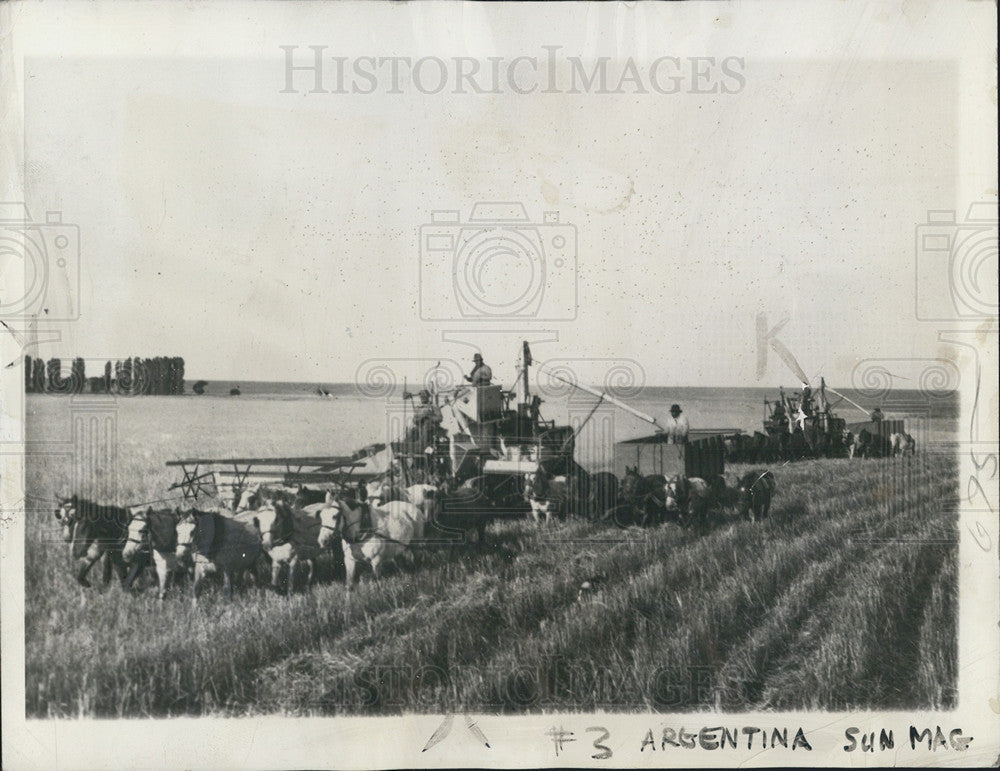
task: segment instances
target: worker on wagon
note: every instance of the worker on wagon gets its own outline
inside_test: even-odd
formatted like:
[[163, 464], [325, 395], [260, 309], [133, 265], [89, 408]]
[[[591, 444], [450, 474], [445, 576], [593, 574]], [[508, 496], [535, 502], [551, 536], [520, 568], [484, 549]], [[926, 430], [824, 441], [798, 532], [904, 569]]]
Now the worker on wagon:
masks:
[[870, 415], [870, 420], [878, 425], [884, 418], [884, 416], [880, 408], [881, 407], [876, 407]]
[[682, 414], [682, 410], [678, 404], [672, 404], [670, 410], [670, 418], [667, 419], [665, 429], [668, 438], [668, 442], [674, 444], [682, 444], [687, 443], [689, 431], [689, 426], [688, 419]]
[[465, 376], [465, 379], [470, 382], [472, 386], [476, 387], [481, 386], [487, 386], [491, 384], [492, 374], [491, 368], [483, 362], [482, 354], [476, 353], [473, 358], [474, 363], [474, 367], [470, 375]]
[[801, 393], [800, 410], [807, 417], [812, 414], [812, 393], [811, 388], [807, 383], [803, 383], [803, 388]]
[[442, 413], [438, 406], [431, 401], [431, 394], [425, 389], [420, 391], [418, 395], [420, 402], [415, 408], [414, 424], [417, 428], [421, 451], [433, 447], [436, 430], [443, 420]]

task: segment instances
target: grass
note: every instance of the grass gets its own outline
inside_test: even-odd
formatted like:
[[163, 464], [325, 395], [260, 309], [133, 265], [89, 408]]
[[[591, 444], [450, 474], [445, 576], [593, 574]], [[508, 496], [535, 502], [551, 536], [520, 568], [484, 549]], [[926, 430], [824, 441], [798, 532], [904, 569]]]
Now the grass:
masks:
[[[106, 485], [106, 478], [75, 472], [71, 456], [29, 456], [28, 485], [34, 504], [28, 512], [26, 544], [26, 706], [29, 716], [127, 716], [283, 714], [383, 714], [400, 712], [586, 710], [909, 709], [954, 707], [957, 651], [957, 461], [952, 457], [801, 463], [775, 469], [778, 486], [770, 520], [755, 524], [739, 521], [732, 506], [721, 508], [705, 533], [672, 526], [622, 530], [572, 519], [542, 531], [526, 521], [497, 522], [488, 530], [489, 550], [439, 547], [420, 553], [416, 566], [394, 570], [377, 586], [365, 580], [350, 598], [338, 580], [323, 582], [289, 600], [265, 590], [246, 587], [229, 605], [220, 592], [208, 589], [195, 609], [179, 590], [158, 605], [154, 591], [82, 590], [72, 580], [66, 546], [56, 541], [46, 500], [76, 484]], [[116, 497], [123, 502], [162, 497], [172, 479], [161, 461], [193, 452], [209, 456], [240, 452], [261, 455], [323, 451], [319, 430], [307, 421], [269, 425], [252, 449], [238, 443], [245, 424], [207, 402], [191, 417], [191, 401], [146, 399], [123, 403], [117, 417]], [[31, 439], [49, 439], [58, 429], [67, 401], [38, 396], [29, 402]], [[603, 579], [589, 599], [578, 599], [580, 582], [595, 575]], [[748, 468], [736, 464], [726, 470], [730, 485]]]

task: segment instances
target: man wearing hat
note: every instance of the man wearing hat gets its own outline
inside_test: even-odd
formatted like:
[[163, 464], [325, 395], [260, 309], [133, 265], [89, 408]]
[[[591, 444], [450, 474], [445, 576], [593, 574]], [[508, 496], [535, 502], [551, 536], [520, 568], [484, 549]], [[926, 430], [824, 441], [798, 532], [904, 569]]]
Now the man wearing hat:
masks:
[[482, 354], [476, 353], [473, 358], [474, 363], [474, 367], [470, 375], [465, 376], [465, 379], [470, 382], [472, 386], [487, 386], [491, 384], [492, 374], [491, 368], [483, 362]]
[[665, 430], [669, 438], [669, 442], [675, 444], [682, 444], [687, 443], [689, 428], [688, 419], [682, 414], [682, 410], [678, 404], [672, 404], [670, 410], [670, 417], [666, 422]]

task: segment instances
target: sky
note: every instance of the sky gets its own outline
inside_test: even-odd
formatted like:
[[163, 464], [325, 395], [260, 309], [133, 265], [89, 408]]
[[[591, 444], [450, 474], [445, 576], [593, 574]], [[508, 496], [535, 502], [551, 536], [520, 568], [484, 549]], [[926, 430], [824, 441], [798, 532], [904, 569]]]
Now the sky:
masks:
[[[508, 381], [524, 338], [538, 360], [567, 359], [583, 381], [597, 382], [617, 361], [633, 362], [647, 385], [753, 386], [795, 381], [773, 352], [759, 380], [757, 322], [762, 313], [811, 378], [849, 386], [857, 362], [870, 357], [929, 358], [939, 354], [936, 325], [915, 319], [915, 294], [947, 291], [947, 276], [915, 284], [916, 229], [932, 210], [965, 207], [962, 81], [968, 70], [945, 33], [962, 34], [963, 19], [944, 9], [887, 18], [864, 8], [826, 22], [828, 41], [773, 11], [734, 14], [730, 8], [638, 9], [541, 16], [561, 25], [525, 25], [503, 7], [436, 6], [424, 13], [389, 3], [366, 18], [327, 8], [275, 31], [262, 24], [176, 52], [181, 33], [147, 30], [146, 51], [133, 38], [125, 51], [78, 43], [68, 54], [42, 51], [25, 61], [25, 199], [36, 223], [51, 209], [79, 228], [79, 318], [58, 327], [62, 340], [38, 347], [43, 356], [102, 358], [180, 354], [194, 379], [351, 381], [377, 361], [412, 375], [437, 358], [469, 363], [477, 349]], [[490, 59], [539, 58], [538, 86], [554, 74], [558, 88], [525, 94], [504, 83], [497, 93], [454, 93], [455, 65], [445, 59], [448, 85], [440, 94], [380, 70], [373, 93], [312, 93], [313, 73], [293, 70], [290, 94], [283, 45], [294, 46], [294, 64], [310, 64], [310, 45], [323, 45], [323, 86], [333, 91], [335, 55], [353, 67], [360, 57], [470, 57], [488, 71]], [[633, 61], [648, 93], [572, 93], [575, 55], [589, 69], [604, 55], [613, 81]], [[527, 220], [505, 226], [469, 222], [474, 205], [485, 202], [521, 203]], [[649, 84], [649, 63], [670, 55], [679, 59], [678, 93], [660, 93]], [[481, 311], [519, 295], [527, 306], [500, 318]], [[521, 63], [519, 89], [532, 82], [531, 65]], [[434, 211], [458, 212], [443, 224], [432, 221]], [[544, 46], [560, 46], [550, 71]], [[691, 64], [691, 56], [715, 57], [710, 64]], [[693, 66], [710, 73], [699, 86]], [[422, 73], [433, 84], [435, 62]]]

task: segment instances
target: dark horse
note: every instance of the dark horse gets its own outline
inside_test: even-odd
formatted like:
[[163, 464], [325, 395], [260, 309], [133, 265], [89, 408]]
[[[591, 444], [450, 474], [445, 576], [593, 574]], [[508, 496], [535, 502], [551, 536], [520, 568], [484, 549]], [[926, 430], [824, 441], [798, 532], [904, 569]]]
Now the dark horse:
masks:
[[740, 516], [755, 522], [768, 516], [775, 487], [775, 479], [773, 473], [768, 470], [761, 471], [755, 470], [747, 472], [739, 481], [738, 486], [740, 500]]
[[130, 588], [139, 572], [148, 562], [148, 556], [134, 562], [131, 569], [125, 561], [122, 553], [128, 537], [129, 510], [123, 507], [99, 504], [85, 499], [76, 499], [76, 504], [73, 519], [75, 523], [73, 530], [72, 555], [76, 563], [76, 579], [81, 585], [89, 588], [90, 584], [86, 577], [92, 566], [104, 556], [107, 560], [104, 578], [105, 584], [109, 583], [112, 569], [118, 576], [124, 588]]
[[588, 514], [591, 519], [603, 519], [611, 509], [613, 509], [619, 497], [619, 481], [613, 473], [605, 471], [591, 475], [590, 480], [588, 502]]
[[615, 520], [621, 520], [624, 515], [625, 521], [617, 522], [624, 525], [635, 521], [642, 526], [663, 521], [667, 515], [666, 502], [666, 478], [662, 475], [640, 475], [637, 467], [626, 467], [626, 473], [619, 490], [619, 505], [615, 510]]
[[453, 543], [457, 540], [468, 542], [471, 531], [477, 532], [477, 544], [480, 549], [485, 545], [485, 532], [488, 525], [499, 512], [497, 508], [483, 490], [486, 480], [484, 476], [470, 478], [457, 486], [449, 480], [443, 483], [434, 499], [433, 514], [425, 528], [425, 539], [439, 539], [445, 543]]

